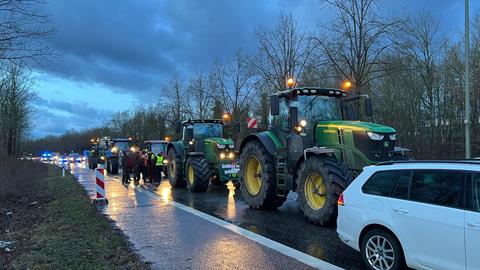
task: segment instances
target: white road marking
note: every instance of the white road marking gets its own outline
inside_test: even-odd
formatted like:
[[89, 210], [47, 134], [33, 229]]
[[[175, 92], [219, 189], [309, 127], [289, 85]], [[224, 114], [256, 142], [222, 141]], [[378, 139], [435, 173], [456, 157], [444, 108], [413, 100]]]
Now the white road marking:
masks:
[[[327, 270], [340, 270], [343, 269], [339, 267], [322, 260], [299, 251], [277, 242], [252, 232], [230, 223], [207, 214], [174, 201], [169, 201], [167, 203], [201, 218], [249, 239], [255, 242], [292, 258], [300, 262], [315, 268]], [[139, 186], [135, 186], [135, 189], [149, 196], [158, 200], [162, 200], [161, 195], [143, 188]]]

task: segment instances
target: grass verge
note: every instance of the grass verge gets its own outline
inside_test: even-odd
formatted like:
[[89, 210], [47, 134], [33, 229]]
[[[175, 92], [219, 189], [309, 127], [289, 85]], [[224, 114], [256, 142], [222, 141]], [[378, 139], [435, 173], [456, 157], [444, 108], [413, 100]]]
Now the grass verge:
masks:
[[25, 233], [30, 234], [24, 241], [12, 255], [8, 266], [13, 269], [149, 269], [149, 265], [141, 261], [139, 257], [134, 253], [125, 237], [112, 228], [108, 220], [98, 212], [83, 189], [70, 174], [62, 178], [60, 169], [49, 165], [46, 179], [48, 200], [44, 206], [38, 208], [40, 221]]

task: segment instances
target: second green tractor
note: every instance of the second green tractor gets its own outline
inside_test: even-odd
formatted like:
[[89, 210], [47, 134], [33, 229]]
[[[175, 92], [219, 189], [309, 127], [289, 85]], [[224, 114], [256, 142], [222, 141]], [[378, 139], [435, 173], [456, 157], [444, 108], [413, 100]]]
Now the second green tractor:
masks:
[[168, 156], [168, 162], [167, 167], [169, 182], [174, 187], [187, 187], [190, 192], [204, 192], [208, 189], [209, 183], [220, 184], [230, 181], [236, 183], [238, 179], [238, 173], [239, 169], [238, 160], [238, 156], [234, 148], [233, 140], [224, 138], [223, 129], [224, 125], [223, 121], [213, 119], [203, 120], [190, 120], [182, 122], [181, 126], [182, 134], [182, 140], [169, 143], [167, 150]]
[[353, 177], [366, 166], [389, 160], [406, 158], [403, 153], [409, 150], [396, 147], [396, 132], [394, 128], [374, 123], [358, 121], [358, 114], [363, 112], [364, 116], [371, 117], [372, 105], [369, 96], [348, 96], [347, 92], [336, 89], [306, 87], [286, 90], [275, 94], [270, 97], [271, 116], [268, 130], [252, 134], [243, 139], [240, 146], [240, 184], [243, 196], [250, 207], [256, 209], [274, 209], [282, 205], [290, 191], [297, 192], [299, 205], [305, 217], [312, 223], [324, 225], [333, 223], [337, 215], [337, 200], [344, 189], [353, 181]]

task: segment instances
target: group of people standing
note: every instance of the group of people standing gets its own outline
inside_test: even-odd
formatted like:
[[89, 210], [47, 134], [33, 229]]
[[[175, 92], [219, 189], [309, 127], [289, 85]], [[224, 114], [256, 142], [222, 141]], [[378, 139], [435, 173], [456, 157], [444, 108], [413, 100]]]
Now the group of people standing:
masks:
[[131, 181], [130, 177], [133, 172], [134, 176], [134, 183], [138, 184], [141, 178], [145, 182], [160, 182], [162, 177], [162, 171], [164, 171], [164, 163], [163, 165], [164, 158], [162, 154], [158, 154], [158, 155], [151, 151], [145, 150], [143, 151], [140, 150], [136, 151], [123, 151], [120, 157], [121, 163], [123, 171], [122, 183], [127, 184]]

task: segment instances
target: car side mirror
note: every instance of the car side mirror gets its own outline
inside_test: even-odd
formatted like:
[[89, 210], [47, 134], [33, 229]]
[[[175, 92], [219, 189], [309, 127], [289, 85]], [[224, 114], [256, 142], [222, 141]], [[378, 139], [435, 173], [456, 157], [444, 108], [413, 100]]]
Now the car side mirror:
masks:
[[365, 108], [366, 116], [371, 117], [373, 113], [372, 104], [372, 102], [370, 98], [366, 98], [365, 101]]
[[271, 95], [270, 98], [270, 114], [273, 116], [279, 115], [279, 96], [277, 95]]

